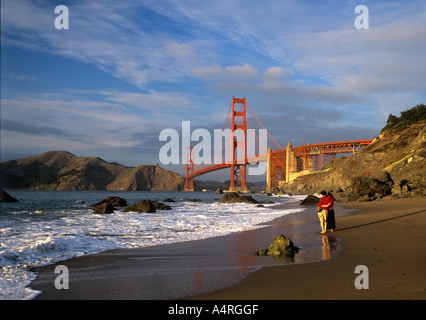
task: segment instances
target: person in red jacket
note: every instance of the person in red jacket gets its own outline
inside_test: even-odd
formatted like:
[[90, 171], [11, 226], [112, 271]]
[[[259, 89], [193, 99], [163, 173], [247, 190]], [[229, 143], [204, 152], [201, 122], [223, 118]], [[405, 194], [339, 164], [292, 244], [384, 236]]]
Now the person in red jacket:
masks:
[[327, 231], [328, 210], [331, 205], [331, 207], [333, 206], [334, 198], [332, 197], [327, 196], [327, 193], [324, 189], [321, 193], [322, 197], [319, 202], [318, 207], [318, 214], [320, 221], [321, 229], [321, 233], [326, 233]]

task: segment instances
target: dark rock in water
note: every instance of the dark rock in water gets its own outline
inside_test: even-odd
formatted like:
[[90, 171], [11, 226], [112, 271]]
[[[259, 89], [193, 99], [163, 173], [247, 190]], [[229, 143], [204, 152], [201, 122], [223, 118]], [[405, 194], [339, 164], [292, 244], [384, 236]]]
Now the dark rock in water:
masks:
[[106, 202], [112, 204], [113, 206], [120, 207], [124, 207], [128, 205], [126, 200], [122, 198], [118, 197], [114, 196], [116, 197], [108, 197], [102, 200], [102, 202]]
[[0, 189], [0, 202], [5, 202], [3, 203], [10, 202], [18, 202], [18, 200], [11, 196], [5, 191], [2, 189]]
[[225, 194], [219, 201], [219, 203], [245, 203], [258, 204], [259, 202], [251, 197], [252, 196], [241, 196], [236, 193], [232, 192], [232, 193]]
[[156, 212], [156, 209], [152, 201], [148, 200], [142, 200], [144, 201], [140, 201], [130, 206], [123, 210], [125, 212], [130, 212], [135, 211], [133, 212], [147, 213], [151, 213]]
[[255, 255], [279, 255], [292, 256], [300, 250], [293, 244], [293, 243], [289, 238], [283, 235], [280, 235], [276, 237], [268, 248], [254, 252], [252, 253]]
[[92, 213], [97, 214], [110, 214], [114, 212], [115, 208], [109, 203], [101, 203], [94, 205], [91, 208], [95, 211]]
[[195, 199], [183, 198], [183, 201], [198, 202], [202, 202], [202, 199]]
[[217, 194], [223, 194], [223, 190], [219, 188], [214, 192]]
[[319, 203], [320, 200], [321, 199], [313, 195], [309, 195], [299, 204], [302, 205], [315, 205]]
[[164, 203], [158, 201], [154, 201], [151, 203], [153, 203], [156, 210], [172, 210], [172, 209], [169, 205], [165, 205]]
[[127, 206], [127, 202], [126, 200], [119, 197], [106, 197], [108, 198], [104, 198], [101, 202], [91, 205], [91, 207], [96, 206], [103, 203], [108, 203], [115, 207], [123, 207]]
[[174, 202], [176, 201], [170, 198], [166, 198], [168, 199], [163, 200], [163, 202]]

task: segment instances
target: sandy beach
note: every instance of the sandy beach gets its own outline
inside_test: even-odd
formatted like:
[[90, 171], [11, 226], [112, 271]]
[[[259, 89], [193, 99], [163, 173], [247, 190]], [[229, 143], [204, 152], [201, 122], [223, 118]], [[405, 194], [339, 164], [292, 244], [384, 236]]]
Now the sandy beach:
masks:
[[[70, 281], [68, 290], [57, 290], [54, 286], [55, 278], [59, 275], [54, 273], [55, 265], [37, 268], [38, 277], [29, 287], [43, 292], [35, 299], [157, 299], [250, 300], [313, 299], [426, 299], [426, 197], [394, 200], [384, 200], [366, 203], [337, 203], [337, 231], [324, 235], [319, 234], [319, 225], [315, 208], [309, 208], [301, 214], [292, 214], [275, 220], [272, 225], [259, 229], [235, 233], [227, 236], [160, 246], [135, 249], [122, 249], [71, 259], [61, 263], [69, 268]], [[294, 259], [289, 261], [250, 255], [252, 251], [266, 248], [278, 234], [284, 234], [291, 238], [301, 249]], [[355, 284], [357, 276], [363, 276], [363, 284], [368, 283], [368, 289], [356, 289]], [[355, 273], [355, 268], [360, 265], [367, 266], [369, 279], [365, 279], [367, 272]]]
[[[364, 203], [339, 203], [347, 209], [357, 210], [348, 215], [338, 218], [336, 231], [332, 234], [339, 238], [342, 247], [337, 258], [317, 263], [289, 265], [281, 267], [268, 267], [252, 273], [235, 287], [196, 297], [200, 299], [248, 299], [252, 300], [271, 299], [402, 299], [426, 299], [426, 198], [408, 198], [410, 199], [386, 200]], [[365, 272], [354, 273], [357, 265], [365, 265], [368, 269], [368, 289], [356, 289], [355, 284], [356, 278]]]

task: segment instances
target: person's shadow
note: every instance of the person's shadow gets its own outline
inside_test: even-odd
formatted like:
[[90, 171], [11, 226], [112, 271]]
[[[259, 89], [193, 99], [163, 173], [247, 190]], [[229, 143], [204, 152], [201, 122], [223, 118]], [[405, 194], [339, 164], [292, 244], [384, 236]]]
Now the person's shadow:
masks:
[[342, 228], [340, 228], [337, 230], [335, 231], [341, 231], [358, 228], [370, 225], [372, 225], [384, 222], [402, 218], [418, 214], [424, 212], [426, 212], [426, 208], [425, 210], [421, 210], [416, 212], [406, 214], [393, 217], [385, 219], [375, 221], [366, 223], [364, 224]]

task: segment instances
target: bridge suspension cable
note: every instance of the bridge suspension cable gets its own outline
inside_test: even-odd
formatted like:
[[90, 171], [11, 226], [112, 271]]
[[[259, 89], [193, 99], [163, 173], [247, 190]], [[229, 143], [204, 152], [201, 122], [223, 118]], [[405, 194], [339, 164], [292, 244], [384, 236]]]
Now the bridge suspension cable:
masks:
[[[247, 104], [250, 110], [262, 128], [266, 130], [255, 114], [248, 103], [247, 101]], [[269, 134], [271, 133], [267, 132], [268, 135], [277, 146], [282, 150], [284, 149], [275, 141], [275, 139]]]

